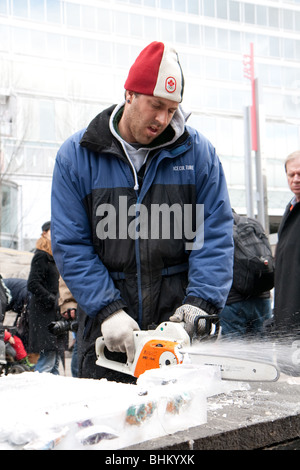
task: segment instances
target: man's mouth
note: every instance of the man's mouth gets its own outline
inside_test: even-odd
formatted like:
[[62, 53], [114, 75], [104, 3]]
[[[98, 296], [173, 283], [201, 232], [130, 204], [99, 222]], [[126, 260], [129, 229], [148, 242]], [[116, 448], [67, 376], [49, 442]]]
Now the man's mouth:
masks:
[[148, 129], [151, 134], [151, 135], [156, 136], [158, 134], [159, 130], [156, 126], [149, 126]]

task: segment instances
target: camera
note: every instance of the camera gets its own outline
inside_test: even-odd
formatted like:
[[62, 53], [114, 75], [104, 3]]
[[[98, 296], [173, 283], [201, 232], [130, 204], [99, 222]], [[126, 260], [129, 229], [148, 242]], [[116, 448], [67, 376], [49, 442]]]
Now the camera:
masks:
[[48, 329], [53, 335], [58, 336], [68, 331], [77, 332], [78, 328], [78, 322], [77, 320], [73, 320], [69, 319], [71, 320], [60, 320], [55, 322], [51, 322], [48, 326]]

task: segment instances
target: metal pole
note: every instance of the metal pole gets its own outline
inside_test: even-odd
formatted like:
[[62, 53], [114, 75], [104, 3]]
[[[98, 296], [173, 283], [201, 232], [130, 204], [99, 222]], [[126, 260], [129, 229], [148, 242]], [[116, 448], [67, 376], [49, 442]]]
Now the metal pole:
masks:
[[253, 195], [252, 169], [251, 148], [251, 109], [248, 105], [244, 109], [244, 129], [245, 143], [244, 147], [245, 155], [245, 178], [246, 196], [246, 200], [247, 216], [253, 218], [254, 218]]
[[257, 202], [258, 220], [265, 229], [265, 218], [264, 195], [264, 190], [262, 169], [261, 158], [260, 132], [259, 111], [259, 99], [258, 80], [256, 77], [255, 82], [255, 97], [256, 119], [256, 127], [257, 143], [257, 147], [255, 152], [256, 172], [256, 189], [257, 191], [256, 196]]

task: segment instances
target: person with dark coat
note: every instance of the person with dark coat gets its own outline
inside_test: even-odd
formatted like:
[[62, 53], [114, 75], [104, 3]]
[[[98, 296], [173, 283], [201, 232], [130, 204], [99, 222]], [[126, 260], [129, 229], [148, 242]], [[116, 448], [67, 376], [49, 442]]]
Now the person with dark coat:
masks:
[[300, 292], [299, 288], [300, 268], [300, 241], [299, 237], [300, 229], [300, 151], [295, 151], [286, 158], [285, 165], [285, 169], [290, 190], [294, 193], [292, 200], [288, 203], [281, 222], [278, 233], [278, 242], [276, 247], [275, 260], [275, 285], [274, 312], [275, 332], [280, 340], [288, 341], [291, 346], [290, 355], [290, 359], [287, 358], [288, 354], [285, 354], [285, 364], [282, 364], [282, 357], [278, 358], [281, 363], [280, 365], [282, 370], [293, 375], [300, 375], [299, 353], [300, 327]]
[[28, 290], [31, 294], [31, 298], [29, 306], [29, 350], [33, 353], [39, 353], [39, 358], [36, 365], [35, 370], [41, 372], [48, 372], [59, 375], [59, 360], [64, 338], [55, 336], [49, 331], [48, 326], [51, 322], [58, 320], [57, 311], [57, 305], [59, 274], [52, 255], [51, 242], [50, 221], [42, 225], [42, 234], [36, 245], [36, 250], [31, 263], [31, 268], [28, 280]]
[[276, 328], [289, 333], [294, 333], [300, 330], [300, 292], [299, 288], [300, 268], [300, 243], [299, 239], [300, 227], [300, 151], [296, 151], [289, 156], [286, 161], [285, 166], [286, 173], [289, 186], [294, 195], [292, 199], [288, 204], [282, 218], [278, 233], [278, 241], [276, 249], [275, 291], [274, 308], [274, 317]]
[[200, 133], [186, 124], [187, 115], [181, 108], [184, 86], [184, 78], [176, 49], [154, 40], [142, 50], [131, 67], [124, 86], [125, 100], [99, 113], [88, 126], [67, 139], [58, 151], [53, 176], [51, 203], [51, 228], [53, 253], [60, 273], [78, 303], [78, 354], [79, 376], [83, 378], [101, 378], [126, 381], [125, 377], [118, 377], [116, 372], [96, 365], [95, 341], [98, 336], [103, 336], [105, 345], [110, 353], [124, 354], [127, 362], [133, 362], [135, 354], [134, 331], [151, 329], [166, 321], [181, 322], [186, 329], [200, 337], [205, 335], [212, 321], [223, 308], [232, 282], [233, 251], [231, 206], [223, 168], [212, 144]]
[[27, 279], [17, 278], [5, 278], [4, 282], [7, 288], [9, 289], [11, 296], [10, 302], [8, 304], [6, 310], [15, 312], [17, 315], [14, 325], [17, 327], [17, 334], [21, 339], [26, 349], [28, 345], [28, 310], [31, 294], [27, 288]]
[[27, 280], [20, 278], [4, 278], [4, 282], [6, 286], [10, 291], [11, 294], [11, 298], [6, 310], [11, 310], [19, 315], [20, 315], [23, 309], [25, 303], [28, 302], [28, 297], [30, 297], [30, 293], [28, 293], [27, 286]]

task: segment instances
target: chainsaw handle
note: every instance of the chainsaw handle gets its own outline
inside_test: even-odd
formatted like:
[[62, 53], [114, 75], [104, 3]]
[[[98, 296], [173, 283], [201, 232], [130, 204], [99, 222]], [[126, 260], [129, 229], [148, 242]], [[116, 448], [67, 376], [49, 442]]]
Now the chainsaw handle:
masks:
[[120, 372], [131, 375], [133, 375], [134, 370], [133, 365], [135, 363], [128, 363], [130, 362], [123, 363], [109, 359], [106, 358], [104, 351], [106, 346], [104, 341], [104, 337], [98, 337], [96, 340], [95, 347], [97, 359], [96, 364], [100, 366], [104, 367]]

